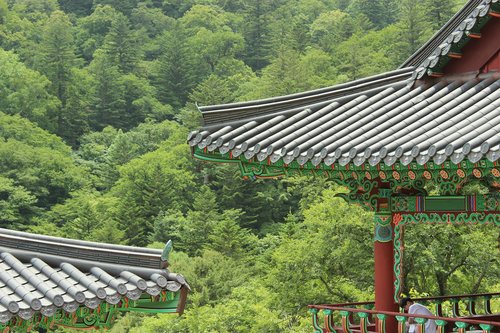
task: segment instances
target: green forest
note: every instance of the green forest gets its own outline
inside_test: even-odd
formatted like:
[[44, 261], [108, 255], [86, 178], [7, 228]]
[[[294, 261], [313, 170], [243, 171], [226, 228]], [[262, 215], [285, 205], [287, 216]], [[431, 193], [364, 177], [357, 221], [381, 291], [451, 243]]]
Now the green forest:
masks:
[[[198, 106], [250, 100], [305, 91], [348, 81], [394, 69], [423, 44], [464, 4], [463, 0], [19, 0], [0, 0], [0, 227], [92, 241], [160, 248], [171, 238], [174, 245], [170, 270], [184, 274], [192, 288], [184, 315], [123, 315], [110, 332], [203, 333], [207, 332], [288, 333], [312, 332], [306, 304], [373, 300], [373, 215], [334, 196], [345, 189], [326, 179], [303, 177], [260, 180], [243, 180], [236, 166], [208, 164], [193, 158], [186, 140], [188, 132], [202, 126]], [[435, 296], [500, 290], [499, 233], [490, 226], [442, 226], [420, 225], [406, 230], [406, 293]], [[481, 192], [480, 186], [471, 186], [467, 191]]]

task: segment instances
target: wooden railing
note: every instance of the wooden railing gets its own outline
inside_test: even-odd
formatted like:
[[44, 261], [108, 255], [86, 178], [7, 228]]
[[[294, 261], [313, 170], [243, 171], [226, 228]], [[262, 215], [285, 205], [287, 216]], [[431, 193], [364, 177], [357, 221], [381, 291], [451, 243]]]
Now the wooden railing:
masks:
[[500, 293], [490, 293], [488, 294], [460, 295], [437, 297], [415, 298], [414, 301], [428, 306], [433, 305], [435, 316], [415, 315], [409, 315], [405, 313], [373, 310], [374, 302], [345, 303], [325, 305], [309, 305], [309, 311], [312, 315], [314, 333], [367, 333], [371, 332], [386, 333], [392, 333], [393, 330], [386, 327], [386, 323], [391, 320], [397, 322], [397, 333], [403, 333], [407, 332], [408, 318], [414, 318], [416, 325], [416, 333], [425, 333], [425, 323], [429, 320], [434, 320], [437, 327], [437, 333], [455, 332], [460, 333], [471, 331], [487, 333], [500, 332], [500, 313], [492, 314], [491, 299], [500, 298]]

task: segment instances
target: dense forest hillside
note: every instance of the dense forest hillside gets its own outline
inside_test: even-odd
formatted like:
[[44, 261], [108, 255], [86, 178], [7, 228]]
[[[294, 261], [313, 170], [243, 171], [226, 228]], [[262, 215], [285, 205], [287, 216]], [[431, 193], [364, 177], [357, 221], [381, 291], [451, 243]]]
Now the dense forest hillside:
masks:
[[[175, 333], [238, 332], [247, 333], [310, 332], [306, 304], [366, 300], [373, 298], [372, 215], [333, 196], [344, 190], [327, 180], [307, 178], [244, 181], [232, 165], [208, 165], [193, 159], [186, 141], [188, 131], [200, 126], [200, 114], [195, 106], [248, 100], [298, 92], [340, 83], [396, 68], [456, 12], [465, 0], [7, 0], [0, 1], [0, 227], [88, 240], [143, 246], [160, 247], [169, 239], [174, 240], [173, 270], [184, 273], [193, 289], [184, 317], [126, 315], [115, 324], [112, 332], [156, 332]], [[415, 295], [477, 292], [499, 288], [498, 232], [481, 226], [468, 228], [424, 225], [410, 229], [406, 237], [408, 244], [407, 282]]]

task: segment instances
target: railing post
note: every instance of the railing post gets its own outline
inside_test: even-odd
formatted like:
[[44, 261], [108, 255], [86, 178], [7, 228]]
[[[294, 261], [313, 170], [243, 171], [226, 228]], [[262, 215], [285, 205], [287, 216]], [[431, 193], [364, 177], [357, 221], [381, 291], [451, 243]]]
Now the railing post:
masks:
[[485, 296], [484, 297], [484, 310], [486, 314], [492, 314], [491, 309], [491, 298], [493, 298], [489, 295]]
[[481, 328], [483, 333], [490, 333], [493, 326], [488, 324], [479, 324], [479, 325]]
[[403, 316], [396, 316], [396, 319], [398, 323], [398, 333], [406, 333], [406, 325], [407, 317]]
[[443, 317], [442, 306], [443, 301], [441, 300], [436, 300], [435, 307], [435, 315], [439, 317]]
[[455, 326], [457, 327], [457, 333], [465, 333], [466, 329], [468, 325], [467, 323], [463, 322], [455, 322]]
[[349, 311], [341, 311], [339, 312], [342, 318], [341, 320], [342, 324], [342, 329], [344, 333], [352, 333], [350, 326], [350, 322], [349, 318], [351, 314]]
[[468, 309], [469, 315], [476, 315], [476, 306], [475, 308], [476, 302], [476, 298], [472, 297], [468, 298]]
[[449, 300], [452, 302], [452, 309], [453, 317], [460, 317], [460, 313], [459, 304], [460, 300], [455, 298]]
[[[369, 313], [367, 319], [367, 324], [370, 325], [374, 323], [373, 313]], [[364, 308], [368, 310], [373, 310], [374, 308], [374, 304], [368, 304], [363, 306], [365, 307]]]
[[314, 333], [324, 333], [323, 328], [319, 325], [318, 316], [318, 309], [314, 308], [310, 308], [309, 311], [312, 315], [312, 319], [314, 331]]
[[377, 314], [377, 333], [386, 333], [386, 321], [387, 315], [383, 314]]
[[416, 333], [425, 333], [425, 324], [427, 320], [426, 318], [415, 318], [415, 322], [417, 323], [417, 328]]
[[334, 329], [333, 318], [332, 313], [333, 315], [333, 311], [329, 309], [324, 309], [323, 312], [325, 316], [324, 319], [324, 325], [327, 333], [336, 333], [336, 330]]
[[360, 319], [360, 327], [361, 333], [367, 333], [368, 329], [367, 330], [368, 313], [363, 312], [359, 312], [358, 315]]
[[445, 329], [447, 322], [445, 320], [441, 320], [437, 319], [435, 322], [437, 327], [436, 329], [436, 333], [445, 333]]

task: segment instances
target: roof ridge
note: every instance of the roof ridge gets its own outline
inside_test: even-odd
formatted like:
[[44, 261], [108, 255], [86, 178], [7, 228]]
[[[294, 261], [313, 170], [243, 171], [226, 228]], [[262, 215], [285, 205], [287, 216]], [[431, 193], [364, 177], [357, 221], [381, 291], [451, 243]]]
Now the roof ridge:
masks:
[[214, 111], [222, 111], [228, 109], [257, 106], [272, 103], [290, 100], [295, 98], [310, 97], [331, 92], [334, 92], [338, 90], [369, 83], [375, 81], [386, 79], [405, 73], [411, 72], [415, 69], [411, 67], [399, 68], [395, 70], [374, 75], [343, 83], [337, 84], [332, 86], [315, 89], [304, 92], [297, 93], [273, 97], [248, 101], [214, 105], [200, 106], [197, 108], [203, 113]]
[[[388, 85], [408, 81], [414, 72], [413, 68], [405, 68], [407, 69], [389, 72], [382, 75], [373, 76], [364, 80], [353, 81], [355, 84], [333, 86], [326, 89], [313, 90], [302, 94], [287, 95], [275, 98], [250, 102], [221, 105], [221, 109], [216, 108], [220, 106], [212, 106], [209, 108], [201, 109], [204, 123], [204, 128], [208, 128], [215, 124], [220, 125], [265, 116], [274, 115], [285, 112], [290, 112], [300, 107], [323, 103], [337, 99], [384, 87]], [[188, 140], [198, 133], [196, 131], [191, 133]]]
[[160, 268], [162, 250], [152, 249], [148, 249], [126, 246], [100, 243], [33, 234], [29, 233], [4, 229], [0, 229], [0, 246], [7, 249], [31, 252], [34, 256], [45, 255], [49, 255], [70, 258], [75, 258], [89, 260], [96, 262], [134, 266], [140, 266], [152, 268]]
[[54, 236], [44, 235], [21, 231], [2, 228], [0, 228], [0, 238], [4, 235], [14, 236], [19, 237], [26, 238], [27, 241], [43, 241], [62, 244], [60, 245], [77, 246], [90, 247], [94, 248], [98, 250], [111, 250], [125, 252], [129, 252], [151, 254], [161, 254], [162, 250], [123, 245], [113, 244], [82, 240], [70, 238], [58, 237]]

